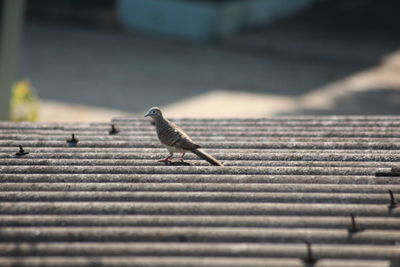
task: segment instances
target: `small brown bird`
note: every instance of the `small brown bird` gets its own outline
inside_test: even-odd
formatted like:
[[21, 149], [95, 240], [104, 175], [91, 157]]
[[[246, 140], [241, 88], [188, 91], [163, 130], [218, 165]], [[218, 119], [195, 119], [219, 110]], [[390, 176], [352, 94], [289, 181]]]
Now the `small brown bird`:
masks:
[[167, 148], [170, 153], [165, 159], [160, 160], [160, 162], [169, 162], [172, 158], [174, 153], [182, 153], [180, 160], [183, 161], [183, 158], [186, 152], [189, 151], [195, 154], [201, 158], [216, 166], [223, 166], [221, 162], [205, 152], [199, 149], [201, 146], [193, 142], [193, 140], [180, 128], [177, 125], [163, 117], [161, 110], [157, 107], [152, 107], [147, 113], [144, 117], [150, 116], [154, 120], [158, 137], [161, 143]]

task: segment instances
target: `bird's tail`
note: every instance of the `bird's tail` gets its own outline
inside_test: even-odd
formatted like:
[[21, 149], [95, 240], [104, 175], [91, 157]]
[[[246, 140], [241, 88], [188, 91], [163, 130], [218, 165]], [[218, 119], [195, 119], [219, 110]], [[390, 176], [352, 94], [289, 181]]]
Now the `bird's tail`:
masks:
[[217, 166], [223, 166], [223, 164], [215, 158], [207, 153], [199, 149], [195, 149], [190, 151], [192, 152], [201, 158], [207, 161], [211, 164]]

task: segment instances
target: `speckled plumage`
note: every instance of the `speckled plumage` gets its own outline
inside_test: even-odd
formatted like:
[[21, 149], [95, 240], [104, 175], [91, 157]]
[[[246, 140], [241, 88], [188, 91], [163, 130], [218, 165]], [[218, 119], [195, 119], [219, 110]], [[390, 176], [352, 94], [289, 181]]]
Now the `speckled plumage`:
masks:
[[180, 128], [175, 124], [162, 117], [158, 117], [155, 122], [156, 124], [156, 131], [159, 139], [164, 146], [169, 146], [174, 147], [178, 149], [191, 150], [198, 148], [200, 148], [200, 146], [194, 143], [192, 139]]
[[199, 149], [201, 146], [197, 144], [179, 127], [174, 123], [164, 118], [160, 109], [156, 107], [155, 108], [151, 108], [145, 116], [149, 116], [152, 117], [155, 123], [156, 129], [157, 134], [160, 141], [168, 150], [171, 154], [163, 161], [168, 161], [173, 155], [173, 153], [178, 152], [182, 153], [181, 161], [186, 151], [190, 151], [214, 165], [218, 166], [222, 166], [222, 163], [221, 163], [213, 157], [205, 152]]

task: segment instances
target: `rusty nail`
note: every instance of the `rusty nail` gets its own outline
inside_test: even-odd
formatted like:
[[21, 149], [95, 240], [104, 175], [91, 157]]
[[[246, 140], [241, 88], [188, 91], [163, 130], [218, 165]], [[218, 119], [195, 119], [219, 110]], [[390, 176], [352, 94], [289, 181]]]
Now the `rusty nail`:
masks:
[[78, 140], [76, 139], [74, 134], [72, 134], [72, 138], [67, 140], [68, 143], [73, 144], [77, 144], [78, 142]]
[[305, 243], [307, 247], [307, 257], [304, 261], [309, 264], [314, 264], [317, 260], [314, 256], [312, 251], [311, 244], [309, 241], [305, 241]]
[[348, 229], [349, 233], [355, 233], [363, 230], [357, 226], [354, 214], [351, 213], [350, 215], [351, 217], [351, 227]]
[[393, 190], [388, 190], [390, 195], [390, 203], [388, 207], [390, 209], [396, 208], [398, 205], [397, 201], [395, 200], [394, 195], [392, 191]]
[[119, 130], [116, 129], [114, 124], [111, 125], [111, 130], [109, 132], [110, 135], [113, 135], [119, 133]]
[[22, 145], [19, 145], [19, 152], [18, 152], [14, 155], [18, 156], [22, 156], [30, 153], [28, 152], [27, 152], [23, 149]]

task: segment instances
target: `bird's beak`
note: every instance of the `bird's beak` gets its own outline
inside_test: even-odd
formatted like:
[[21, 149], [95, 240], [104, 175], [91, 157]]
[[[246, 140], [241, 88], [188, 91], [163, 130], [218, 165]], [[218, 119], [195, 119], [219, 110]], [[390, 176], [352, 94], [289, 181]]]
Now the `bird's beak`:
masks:
[[150, 113], [147, 113], [143, 116], [145, 117], [150, 116]]

